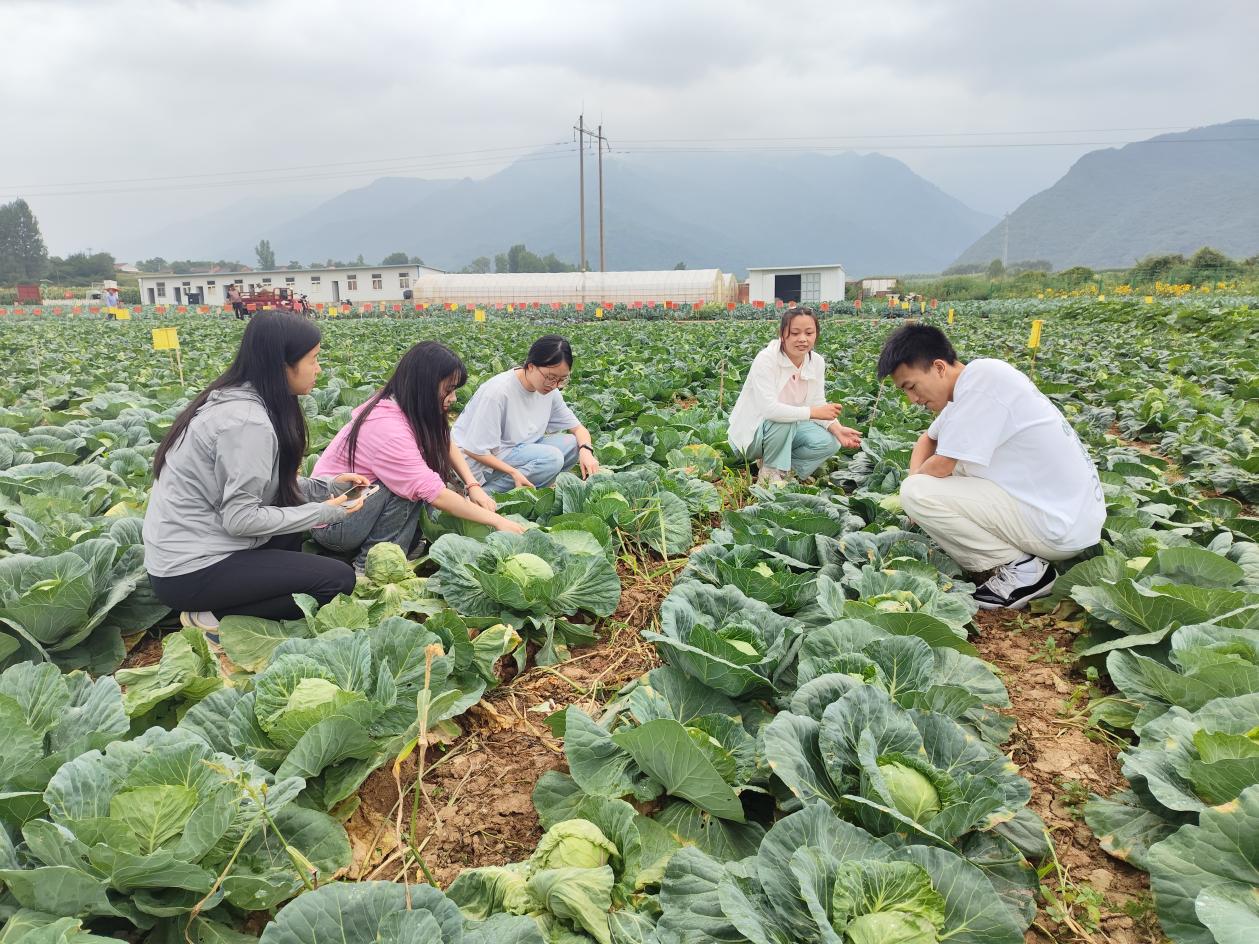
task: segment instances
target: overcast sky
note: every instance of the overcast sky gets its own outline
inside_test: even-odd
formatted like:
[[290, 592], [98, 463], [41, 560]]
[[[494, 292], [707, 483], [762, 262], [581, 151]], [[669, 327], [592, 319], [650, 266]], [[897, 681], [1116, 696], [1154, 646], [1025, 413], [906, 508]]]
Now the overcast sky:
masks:
[[517, 156], [551, 145], [560, 161], [578, 112], [599, 123], [619, 152], [668, 147], [763, 148], [850, 148], [886, 152], [976, 209], [1001, 214], [1052, 183], [1089, 149], [1259, 114], [1259, 70], [1253, 48], [1259, 27], [1257, 0], [1086, 0], [1030, 4], [1002, 0], [885, 0], [881, 3], [789, 0], [559, 0], [428, 2], [404, 0], [0, 0], [0, 201], [26, 196], [54, 253], [140, 247], [139, 234], [234, 203], [290, 195], [332, 195], [383, 175], [486, 176]]

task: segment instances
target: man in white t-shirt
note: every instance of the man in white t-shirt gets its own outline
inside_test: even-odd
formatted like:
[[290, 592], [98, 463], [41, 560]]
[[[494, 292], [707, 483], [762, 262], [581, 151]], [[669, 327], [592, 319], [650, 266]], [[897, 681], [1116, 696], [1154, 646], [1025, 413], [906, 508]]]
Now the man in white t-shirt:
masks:
[[1023, 373], [1004, 361], [989, 358], [962, 363], [944, 333], [931, 325], [905, 325], [887, 337], [878, 364], [878, 378], [890, 377], [912, 402], [926, 407], [937, 416], [912, 450], [909, 472], [900, 489], [903, 508], [962, 568], [973, 573], [996, 570], [974, 595], [981, 609], [1020, 609], [1052, 589], [1057, 574], [1051, 562], [1065, 560], [1098, 543], [1106, 513], [1101, 484], [1092, 460], [1064, 416]]

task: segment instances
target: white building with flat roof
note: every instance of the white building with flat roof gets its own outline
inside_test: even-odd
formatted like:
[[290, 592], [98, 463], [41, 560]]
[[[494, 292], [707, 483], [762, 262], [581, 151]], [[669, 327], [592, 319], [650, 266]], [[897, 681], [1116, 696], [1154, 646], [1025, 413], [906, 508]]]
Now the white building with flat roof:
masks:
[[414, 300], [432, 303], [458, 303], [521, 304], [540, 303], [585, 304], [651, 302], [700, 303], [724, 303], [735, 300], [730, 294], [730, 281], [717, 269], [690, 270], [543, 273], [425, 274], [418, 280], [414, 292]]
[[443, 270], [416, 264], [398, 265], [369, 265], [326, 268], [259, 270], [244, 272], [221, 272], [186, 274], [148, 273], [140, 275], [139, 284], [142, 303], [150, 305], [227, 304], [227, 288], [234, 283], [243, 293], [272, 289], [289, 289], [299, 296], [305, 294], [312, 305], [354, 302], [401, 301], [408, 290], [413, 290], [420, 275], [441, 275]]
[[795, 301], [805, 305], [841, 300], [845, 297], [845, 272], [840, 263], [821, 265], [766, 267], [750, 267], [748, 271], [748, 297], [751, 302], [772, 303], [777, 300], [785, 302]]

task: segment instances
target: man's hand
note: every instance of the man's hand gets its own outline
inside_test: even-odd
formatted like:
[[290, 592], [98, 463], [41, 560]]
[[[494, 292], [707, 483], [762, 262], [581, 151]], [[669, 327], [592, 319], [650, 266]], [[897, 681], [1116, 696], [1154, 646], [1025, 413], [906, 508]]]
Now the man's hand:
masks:
[[517, 469], [512, 468], [510, 473], [515, 486], [519, 488], [536, 488], [536, 486], [522, 473]]
[[827, 403], [811, 407], [810, 412], [810, 418], [816, 420], [822, 420], [829, 421], [837, 419], [843, 408], [841, 404], [837, 403]]

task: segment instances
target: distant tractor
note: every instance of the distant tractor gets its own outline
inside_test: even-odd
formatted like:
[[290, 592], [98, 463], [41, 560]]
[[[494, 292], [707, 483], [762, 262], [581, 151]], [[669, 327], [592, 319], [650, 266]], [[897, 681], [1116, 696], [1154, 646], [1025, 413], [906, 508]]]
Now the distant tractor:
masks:
[[241, 293], [241, 302], [250, 314], [275, 310], [290, 311], [305, 315], [311, 315], [311, 307], [305, 294], [298, 294], [286, 287], [276, 289], [261, 289], [246, 293]]

